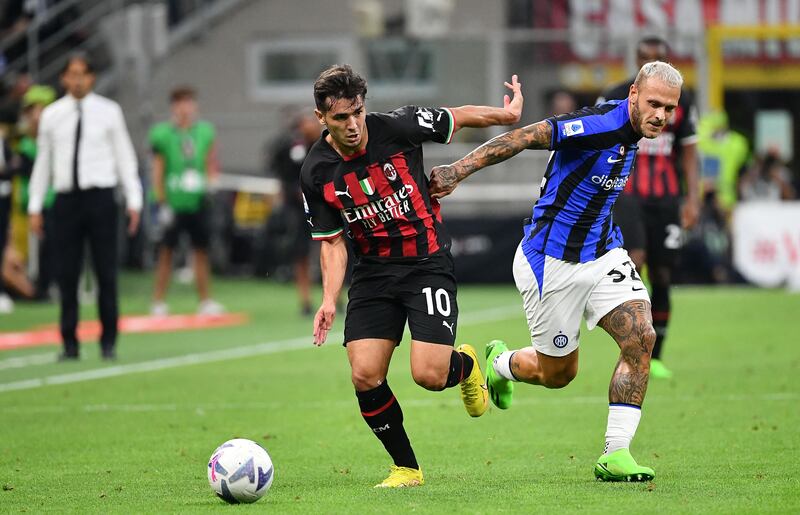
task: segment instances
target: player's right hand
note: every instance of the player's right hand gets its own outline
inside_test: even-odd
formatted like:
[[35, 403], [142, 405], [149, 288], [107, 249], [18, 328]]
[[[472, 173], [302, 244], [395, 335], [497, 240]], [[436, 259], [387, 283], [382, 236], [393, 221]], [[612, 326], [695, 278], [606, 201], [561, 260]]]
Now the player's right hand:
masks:
[[314, 338], [314, 343], [316, 346], [320, 346], [325, 343], [328, 333], [332, 327], [336, 313], [336, 307], [335, 302], [323, 302], [316, 314], [314, 320], [314, 330], [313, 334]]
[[504, 86], [512, 90], [513, 94], [513, 98], [511, 98], [507, 95], [504, 95], [504, 109], [509, 112], [513, 119], [511, 120], [509, 124], [513, 124], [519, 122], [522, 113], [524, 100], [521, 90], [522, 85], [518, 81], [518, 75], [512, 75], [512, 83], [505, 82]]
[[455, 189], [459, 181], [457, 173], [453, 165], [443, 165], [432, 168], [429, 184], [429, 192], [432, 198], [438, 199], [448, 195]]
[[41, 238], [44, 236], [43, 225], [43, 216], [39, 213], [35, 214], [30, 214], [28, 220], [30, 229], [37, 237]]

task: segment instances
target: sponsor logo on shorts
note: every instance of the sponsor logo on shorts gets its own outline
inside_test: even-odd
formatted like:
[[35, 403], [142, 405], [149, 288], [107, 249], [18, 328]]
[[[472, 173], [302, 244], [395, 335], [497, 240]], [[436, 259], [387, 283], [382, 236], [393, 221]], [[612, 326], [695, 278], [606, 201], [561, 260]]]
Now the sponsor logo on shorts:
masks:
[[452, 336], [453, 334], [454, 336], [454, 328], [455, 322], [450, 324], [449, 325], [446, 321], [442, 321], [442, 325], [450, 330]]
[[553, 344], [558, 348], [562, 348], [566, 347], [569, 342], [569, 338], [565, 335], [560, 333], [559, 334], [555, 336], [553, 340]]

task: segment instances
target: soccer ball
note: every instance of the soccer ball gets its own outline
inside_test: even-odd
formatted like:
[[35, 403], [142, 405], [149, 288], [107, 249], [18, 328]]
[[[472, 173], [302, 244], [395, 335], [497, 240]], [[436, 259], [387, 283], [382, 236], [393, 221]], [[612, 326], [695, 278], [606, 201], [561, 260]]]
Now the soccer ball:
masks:
[[252, 503], [264, 496], [272, 484], [274, 473], [272, 461], [266, 450], [255, 442], [245, 439], [232, 439], [219, 446], [212, 455], [208, 463], [208, 478], [210, 486], [220, 498], [231, 504], [242, 503]]

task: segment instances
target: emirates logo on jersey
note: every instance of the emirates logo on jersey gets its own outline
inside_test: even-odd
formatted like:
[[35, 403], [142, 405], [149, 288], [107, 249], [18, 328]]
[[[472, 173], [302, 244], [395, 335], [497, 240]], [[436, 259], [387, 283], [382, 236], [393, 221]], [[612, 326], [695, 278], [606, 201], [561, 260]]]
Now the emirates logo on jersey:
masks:
[[385, 176], [389, 181], [393, 181], [397, 179], [398, 174], [396, 169], [392, 163], [385, 163], [383, 166], [383, 172]]
[[342, 209], [341, 212], [346, 221], [351, 224], [359, 221], [363, 224], [365, 228], [374, 228], [380, 223], [384, 223], [391, 220], [404, 218], [406, 214], [411, 211], [410, 197], [414, 191], [414, 187], [410, 184], [405, 184], [401, 189], [390, 195], [368, 203], [363, 205]]

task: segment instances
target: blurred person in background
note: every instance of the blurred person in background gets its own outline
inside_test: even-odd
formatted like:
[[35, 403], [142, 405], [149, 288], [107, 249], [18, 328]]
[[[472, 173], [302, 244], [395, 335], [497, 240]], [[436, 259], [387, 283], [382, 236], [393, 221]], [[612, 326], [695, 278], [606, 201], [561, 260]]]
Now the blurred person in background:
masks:
[[[20, 212], [27, 213], [29, 198], [29, 184], [37, 154], [37, 139], [41, 114], [45, 107], [53, 102], [56, 96], [55, 90], [49, 86], [33, 85], [24, 95], [22, 105], [22, 114], [18, 128], [21, 136], [17, 144], [17, 151], [20, 157], [20, 183], [18, 204]], [[57, 264], [54, 243], [55, 236], [54, 229], [55, 224], [53, 210], [56, 194], [51, 185], [48, 189], [42, 208], [43, 236], [39, 243], [38, 252], [38, 275], [36, 279], [36, 288], [35, 299], [40, 300], [48, 300], [50, 296], [50, 288], [55, 279], [55, 272]]]
[[577, 100], [571, 91], [564, 89], [557, 89], [550, 94], [548, 103], [551, 115], [556, 116], [569, 113], [575, 111], [578, 107]]
[[[692, 228], [697, 222], [700, 209], [696, 126], [697, 116], [695, 104], [690, 94], [683, 90], [678, 106], [669, 119], [666, 127], [656, 138], [641, 140], [637, 153], [636, 173], [632, 175], [614, 207], [614, 222], [621, 228], [625, 248], [639, 271], [646, 265], [650, 284], [653, 322], [657, 335], [650, 366], [650, 377], [669, 379], [673, 374], [662, 362], [661, 357], [671, 315], [670, 293], [674, 272], [683, 242], [683, 230]], [[662, 38], [650, 37], [640, 40], [636, 49], [638, 67], [653, 61], [668, 61], [668, 45]], [[625, 100], [634, 77], [606, 90], [598, 100], [598, 104], [611, 100]]]
[[[727, 283], [734, 279], [736, 275], [732, 265], [730, 225], [733, 212], [739, 196], [739, 178], [745, 173], [750, 157], [750, 144], [746, 137], [730, 128], [727, 114], [723, 112], [711, 112], [703, 115], [698, 122], [697, 129], [701, 168], [701, 187], [703, 195], [701, 222], [695, 230], [691, 231], [685, 246], [688, 251], [687, 258], [692, 265], [701, 268], [701, 275], [693, 277], [695, 280], [716, 283]], [[692, 276], [693, 271], [684, 271], [687, 275]]]
[[291, 235], [290, 256], [293, 262], [294, 274], [302, 314], [308, 316], [312, 315], [310, 268], [310, 233], [305, 218], [300, 180], [300, 173], [303, 162], [314, 143], [319, 139], [321, 127], [313, 112], [302, 111], [294, 114], [288, 136], [281, 136], [273, 146], [270, 167], [281, 182], [284, 215], [286, 219], [287, 226], [293, 229]]
[[746, 137], [730, 128], [727, 114], [723, 112], [711, 112], [702, 116], [698, 123], [697, 131], [698, 137], [698, 148], [701, 155], [702, 173], [702, 189], [704, 194], [721, 212], [727, 225], [738, 198], [738, 187], [739, 177], [743, 174], [750, 159], [750, 145]]
[[135, 153], [120, 105], [93, 92], [95, 73], [89, 58], [82, 54], [71, 54], [61, 72], [61, 81], [67, 93], [63, 97], [46, 107], [41, 115], [37, 140], [37, 154], [31, 178], [28, 208], [31, 230], [41, 238], [44, 234], [42, 213], [49, 186], [53, 185], [57, 195], [53, 207], [55, 244], [58, 249], [58, 278], [61, 308], [60, 327], [64, 348], [61, 360], [78, 360], [79, 344], [77, 333], [79, 314], [78, 287], [83, 262], [85, 245], [88, 241], [98, 288], [99, 311], [102, 330], [100, 341], [101, 357], [106, 360], [115, 360], [118, 331], [118, 224], [119, 210], [115, 197], [115, 189], [121, 184], [125, 196], [128, 219], [127, 230], [132, 235], [137, 229], [143, 200]]
[[765, 155], [758, 158], [739, 179], [739, 192], [741, 201], [772, 201], [793, 200], [796, 196], [791, 180], [791, 172], [783, 162], [777, 151], [770, 151]]
[[203, 315], [216, 315], [224, 312], [224, 307], [210, 297], [210, 266], [208, 250], [211, 236], [211, 213], [209, 203], [209, 181], [215, 179], [219, 173], [215, 144], [216, 138], [214, 126], [209, 121], [198, 120], [198, 108], [196, 91], [187, 85], [173, 89], [170, 95], [171, 120], [156, 124], [150, 129], [149, 140], [153, 155], [151, 164], [153, 197], [158, 206], [157, 217], [161, 239], [159, 246], [151, 314], [157, 316], [165, 316], [170, 313], [165, 298], [171, 277], [173, 253], [182, 234], [187, 233], [191, 240], [193, 264], [199, 303], [197, 313]]
[[585, 318], [588, 328], [602, 327], [617, 343], [621, 352], [608, 389], [609, 407], [604, 451], [594, 466], [594, 476], [604, 481], [652, 481], [655, 472], [650, 468], [638, 465], [628, 449], [638, 427], [649, 378], [651, 351], [656, 338], [648, 293], [624, 247], [621, 232], [612, 222], [612, 208], [632, 174], [637, 146], [642, 138], [655, 139], [667, 127], [669, 118], [678, 107], [683, 78], [677, 70], [665, 62], [646, 63], [630, 86], [628, 97], [558, 116], [498, 136], [454, 163], [432, 169], [430, 192], [435, 199], [451, 193], [460, 181], [484, 167], [502, 162], [527, 149], [547, 149], [552, 151], [532, 216], [524, 222], [524, 235], [514, 258], [513, 270], [516, 284], [521, 294], [531, 336], [531, 346], [513, 352], [499, 339], [487, 344], [487, 385], [492, 402], [500, 409], [510, 408], [515, 382], [521, 381], [550, 388], [563, 388], [577, 376], [581, 319]]
[[4, 135], [0, 132], [0, 315], [13, 313], [14, 307], [14, 303], [12, 299], [8, 294], [5, 287], [3, 268], [9, 233], [9, 226], [12, 203], [12, 186], [13, 170], [11, 149]]
[[12, 72], [7, 74], [3, 81], [6, 87], [4, 96], [0, 100], [0, 124], [10, 128], [16, 125], [20, 115], [23, 97], [28, 90], [33, 84], [32, 78], [29, 74]]
[[388, 113], [368, 113], [365, 104], [368, 83], [348, 65], [336, 66], [324, 70], [314, 83], [315, 114], [325, 129], [310, 151], [302, 167], [301, 184], [312, 238], [321, 241], [323, 299], [314, 319], [314, 344], [323, 345], [336, 315], [336, 301], [343, 284], [348, 259], [346, 233], [356, 256], [345, 321], [344, 342], [351, 367], [351, 377], [363, 419], [394, 460], [389, 476], [375, 487], [388, 488], [421, 486], [425, 481], [403, 425], [403, 412], [387, 381], [388, 365], [408, 323], [411, 336], [411, 371], [416, 384], [436, 392], [461, 384], [461, 397], [469, 416], [480, 417], [488, 407], [487, 393], [475, 350], [464, 343], [454, 350], [458, 310], [451, 243], [440, 215], [438, 202], [430, 197], [423, 163], [422, 142], [449, 143], [454, 133], [465, 126], [477, 128], [518, 123], [524, 103], [516, 74], [507, 85], [514, 97], [504, 96], [504, 107], [466, 106], [451, 108], [405, 106]]

